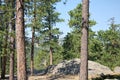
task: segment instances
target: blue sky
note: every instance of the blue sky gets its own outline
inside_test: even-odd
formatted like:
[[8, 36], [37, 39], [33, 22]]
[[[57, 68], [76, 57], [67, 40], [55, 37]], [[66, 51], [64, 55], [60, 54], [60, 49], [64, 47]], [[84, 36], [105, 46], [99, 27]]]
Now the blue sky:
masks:
[[[94, 19], [97, 23], [96, 25], [92, 27], [92, 30], [95, 31], [104, 30], [108, 29], [109, 25], [107, 24], [109, 24], [108, 20], [113, 17], [115, 17], [115, 23], [120, 23], [120, 0], [90, 0], [90, 9], [91, 19]], [[68, 32], [72, 31], [71, 30], [68, 25], [69, 15], [68, 16], [68, 11], [73, 10], [80, 2], [81, 4], [81, 0], [67, 0], [67, 4], [65, 5], [64, 6], [63, 2], [58, 3], [57, 6], [57, 11], [61, 13], [60, 18], [66, 19], [65, 20], [65, 22], [60, 23], [59, 22], [56, 26], [60, 28], [60, 32], [61, 30], [64, 34], [60, 37], [64, 37], [67, 33]]]

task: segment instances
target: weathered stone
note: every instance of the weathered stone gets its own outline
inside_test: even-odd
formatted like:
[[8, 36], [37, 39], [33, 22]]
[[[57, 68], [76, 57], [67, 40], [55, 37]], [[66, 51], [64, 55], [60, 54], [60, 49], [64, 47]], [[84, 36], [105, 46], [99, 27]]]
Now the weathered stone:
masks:
[[99, 74], [99, 76], [111, 74], [113, 73], [109, 68], [96, 62], [90, 61], [88, 61], [88, 66], [89, 66], [88, 70], [89, 68], [88, 72], [89, 70], [89, 75], [93, 75], [96, 76], [94, 75], [98, 76]]
[[118, 66], [114, 68], [114, 73], [120, 74], [120, 67]]
[[[62, 74], [69, 75], [67, 74], [72, 75], [78, 74], [80, 69], [79, 70], [80, 66], [79, 68], [80, 64], [79, 66], [80, 62], [80, 59], [71, 59], [73, 60], [65, 61], [64, 61], [60, 63], [55, 66], [54, 67], [54, 68], [48, 70], [49, 72], [50, 73], [54, 75], [57, 74]], [[100, 76], [110, 74], [114, 73], [109, 69], [109, 68], [100, 64], [96, 62], [90, 61], [88, 61], [88, 65], [89, 69], [88, 67], [89, 76]]]

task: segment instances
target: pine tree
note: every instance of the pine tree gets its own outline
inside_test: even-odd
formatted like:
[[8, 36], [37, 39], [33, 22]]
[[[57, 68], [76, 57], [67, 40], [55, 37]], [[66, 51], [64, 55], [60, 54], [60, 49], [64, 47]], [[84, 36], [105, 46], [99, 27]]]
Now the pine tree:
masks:
[[80, 69], [80, 76], [79, 80], [88, 80], [88, 37], [89, 23], [89, 0], [83, 0], [82, 5], [82, 30], [81, 43], [81, 58], [80, 62], [81, 60]]
[[[73, 30], [69, 33], [68, 33], [64, 39], [63, 48], [64, 48], [63, 57], [64, 59], [68, 59], [79, 58], [80, 57], [79, 52], [80, 54], [80, 50], [81, 46], [80, 48], [81, 40], [80, 42], [81, 36], [81, 32], [82, 24], [81, 26], [82, 18], [82, 4], [80, 4], [82, 3], [78, 4], [76, 8], [70, 11], [69, 12], [70, 18], [69, 23], [69, 27]], [[91, 28], [89, 28], [89, 42], [94, 39], [93, 37], [95, 36], [95, 32], [93, 32]], [[90, 26], [91, 27], [95, 25], [97, 23], [93, 20], [90, 20], [89, 22]], [[90, 46], [89, 49], [91, 49]]]
[[61, 22], [62, 20], [63, 19], [59, 19], [59, 15], [61, 14], [55, 11], [55, 6], [54, 5], [61, 0], [52, 0], [50, 1], [40, 1], [42, 2], [41, 5], [43, 5], [44, 9], [44, 10], [45, 15], [44, 13], [43, 18], [42, 22], [43, 20], [42, 26], [43, 24], [43, 27], [41, 31], [43, 44], [45, 48], [43, 49], [46, 49], [47, 52], [49, 49], [50, 61], [50, 65], [54, 64], [53, 63], [53, 53], [55, 49], [55, 45], [58, 44], [58, 38], [60, 34], [60, 32], [58, 28], [53, 28], [54, 26], [57, 22]]
[[34, 24], [32, 28], [32, 36], [31, 49], [31, 75], [33, 75], [34, 71], [34, 47], [35, 35], [35, 29], [36, 25], [35, 27], [36, 23], [35, 25], [36, 19], [36, 0], [34, 0], [33, 7], [34, 7], [34, 11], [33, 16], [34, 14], [33, 18], [34, 16], [34, 23], [32, 24]]
[[[98, 62], [111, 68], [112, 70], [115, 66], [119, 66], [120, 64], [119, 60], [120, 58], [120, 51], [119, 47], [120, 49], [120, 44], [119, 39], [120, 41], [120, 35], [119, 37], [120, 33], [120, 24], [115, 24], [115, 22], [114, 18], [111, 18], [110, 21], [110, 26], [108, 30], [104, 30], [104, 31], [102, 30], [98, 31], [96, 39], [98, 41], [94, 44], [98, 44], [97, 46], [98, 50], [95, 50], [93, 51], [97, 53], [95, 54], [94, 55], [99, 59], [95, 60], [98, 61]], [[97, 52], [99, 49], [100, 51], [98, 53]], [[99, 41], [99, 45], [98, 43]]]
[[25, 46], [25, 33], [24, 28], [25, 30], [24, 25], [24, 1], [22, 0], [17, 0], [16, 3], [16, 43], [17, 57], [17, 79], [20, 80], [27, 80], [26, 69], [26, 61]]
[[[9, 22], [9, 30], [10, 44], [10, 66], [9, 73], [10, 77], [9, 75], [9, 80], [13, 80], [14, 78], [14, 68], [15, 60], [14, 62], [15, 58], [14, 59], [15, 55], [15, 38], [14, 33], [15, 35], [14, 31], [15, 33], [15, 23], [14, 18], [15, 14], [14, 11], [11, 11], [11, 20]], [[12, 0], [10, 3], [10, 6], [13, 10], [15, 7], [15, 0]]]
[[2, 14], [2, 18], [3, 16], [4, 18], [0, 20], [4, 23], [1, 23], [1, 30], [2, 36], [1, 34], [2, 39], [2, 43], [1, 48], [2, 46], [1, 53], [2, 53], [1, 58], [1, 65], [2, 63], [1, 68], [1, 78], [4, 79], [5, 78], [6, 70], [6, 66], [8, 59], [7, 61], [8, 49], [8, 22], [9, 16], [7, 11], [6, 13], [6, 8], [10, 6], [9, 5], [7, 1], [4, 1], [5, 5], [4, 6], [1, 2], [1, 6], [0, 6]]

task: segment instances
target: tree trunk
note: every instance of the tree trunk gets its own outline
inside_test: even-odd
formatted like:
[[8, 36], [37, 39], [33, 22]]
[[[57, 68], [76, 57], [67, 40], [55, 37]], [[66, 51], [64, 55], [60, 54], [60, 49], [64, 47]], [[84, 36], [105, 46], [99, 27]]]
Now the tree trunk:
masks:
[[2, 61], [1, 65], [2, 63], [1, 68], [1, 79], [5, 79], [6, 67], [6, 58], [7, 60], [6, 56], [2, 56], [1, 63]]
[[34, 0], [34, 6], [33, 4], [34, 10], [34, 24], [33, 22], [34, 26], [32, 28], [32, 37], [31, 50], [31, 75], [35, 74], [34, 73], [34, 46], [35, 34], [35, 30], [36, 22], [35, 24], [36, 20], [36, 0]]
[[20, 80], [27, 80], [26, 69], [26, 61], [25, 46], [25, 37], [24, 22], [24, 0], [17, 0], [16, 3], [16, 43], [17, 57], [17, 79]]
[[80, 71], [80, 79], [78, 80], [88, 80], [88, 34], [89, 20], [89, 0], [83, 0], [82, 5], [82, 31], [81, 44], [81, 58]]
[[[9, 76], [9, 80], [14, 80], [14, 60], [15, 46], [15, 37], [12, 35], [10, 35], [10, 63]], [[15, 31], [15, 21], [12, 21], [12, 19], [9, 23], [9, 33], [14, 33]], [[15, 8], [15, 0], [12, 0], [12, 4], [11, 2], [12, 8]], [[11, 18], [11, 19], [14, 18], [15, 15], [13, 11]]]
[[[50, 65], [53, 65], [53, 54], [51, 44], [52, 38], [51, 25], [52, 25], [51, 20], [51, 10], [50, 9], [52, 8], [48, 7], [48, 20], [49, 32], [49, 40], [50, 44], [49, 42], [50, 48], [49, 47], [50, 60]], [[50, 5], [50, 1], [48, 4]]]
[[53, 65], [53, 59], [52, 48], [50, 46], [50, 65]]
[[32, 31], [32, 37], [31, 50], [31, 75], [35, 74], [34, 73], [34, 38], [35, 30], [33, 26]]
[[[15, 40], [13, 36], [10, 36], [10, 53], [11, 51], [10, 56], [10, 72], [9, 70], [10, 77], [9, 75], [9, 80], [14, 80], [14, 60], [15, 46]], [[14, 32], [15, 30], [15, 25], [12, 25], [12, 23], [8, 24], [10, 25], [10, 33]]]
[[7, 56], [7, 48], [8, 36], [8, 26], [6, 24], [6, 29], [5, 34], [6, 32], [4, 39], [5, 37], [4, 45], [2, 46], [4, 46], [2, 59], [2, 62], [1, 65], [2, 63], [1, 67], [2, 71], [1, 69], [1, 79], [4, 79], [5, 77], [6, 72], [6, 68]]
[[12, 51], [10, 55], [10, 74], [9, 72], [10, 76], [9, 74], [9, 80], [14, 80], [14, 52]]
[[11, 51], [10, 58], [10, 70], [9, 75], [10, 73], [9, 77], [9, 80], [14, 80], [14, 51]]

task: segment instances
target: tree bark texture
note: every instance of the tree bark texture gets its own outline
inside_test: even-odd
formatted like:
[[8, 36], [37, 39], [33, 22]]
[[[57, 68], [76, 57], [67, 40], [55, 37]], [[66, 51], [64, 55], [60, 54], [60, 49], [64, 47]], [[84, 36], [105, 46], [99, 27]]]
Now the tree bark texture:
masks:
[[[10, 63], [9, 76], [9, 80], [14, 80], [14, 61], [15, 47], [15, 37], [12, 35], [8, 36], [10, 37]], [[9, 23], [9, 31], [10, 35], [11, 33], [16, 34], [14, 33], [15, 31], [15, 21], [12, 21], [12, 19]], [[10, 0], [12, 1], [11, 4], [11, 8], [15, 8], [15, 0]], [[11, 19], [14, 18], [15, 14], [13, 11], [12, 14]]]
[[24, 22], [24, 0], [16, 0], [16, 43], [17, 57], [17, 79], [20, 80], [27, 80], [26, 69], [26, 61], [25, 46], [25, 37]]
[[[15, 40], [14, 36], [10, 36], [10, 68], [9, 75], [10, 73], [9, 80], [14, 80], [14, 60], [15, 46]], [[12, 25], [11, 21], [9, 25], [11, 26], [9, 26], [10, 30], [10, 34], [11, 33], [15, 31], [15, 25]]]
[[89, 20], [89, 0], [83, 0], [82, 5], [82, 31], [81, 44], [81, 58], [80, 71], [80, 79], [78, 80], [88, 80], [88, 34]]

